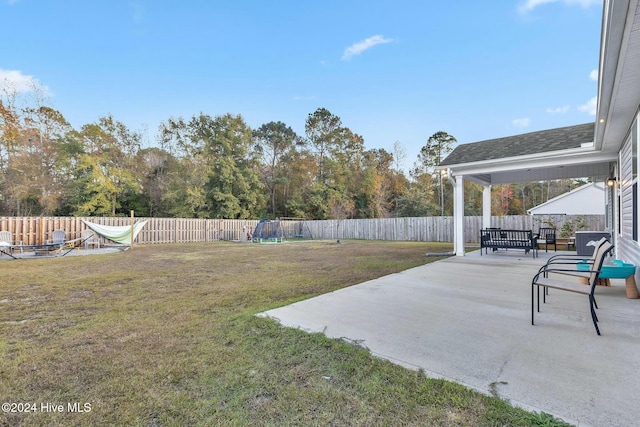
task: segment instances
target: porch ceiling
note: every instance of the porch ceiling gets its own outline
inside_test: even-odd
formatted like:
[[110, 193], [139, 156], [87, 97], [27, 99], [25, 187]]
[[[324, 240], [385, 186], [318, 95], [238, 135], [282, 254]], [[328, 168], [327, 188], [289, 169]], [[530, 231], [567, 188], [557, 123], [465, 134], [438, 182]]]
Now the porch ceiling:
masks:
[[523, 156], [515, 158], [500, 159], [495, 161], [486, 161], [455, 165], [449, 167], [449, 173], [454, 176], [464, 176], [464, 180], [469, 180], [482, 185], [489, 185], [576, 178], [590, 178], [594, 180], [604, 180], [610, 176], [612, 165], [616, 160], [616, 154], [597, 152], [591, 148], [587, 152], [583, 149], [571, 150], [555, 153], [547, 153], [542, 157]]
[[590, 178], [596, 181], [601, 181], [606, 180], [609, 176], [610, 163], [607, 162], [584, 165], [573, 165], [536, 168], [517, 169], [495, 172], [484, 174], [469, 174], [464, 176], [465, 179], [484, 185], [506, 184], [524, 182], [532, 182], [561, 179], [582, 178]]

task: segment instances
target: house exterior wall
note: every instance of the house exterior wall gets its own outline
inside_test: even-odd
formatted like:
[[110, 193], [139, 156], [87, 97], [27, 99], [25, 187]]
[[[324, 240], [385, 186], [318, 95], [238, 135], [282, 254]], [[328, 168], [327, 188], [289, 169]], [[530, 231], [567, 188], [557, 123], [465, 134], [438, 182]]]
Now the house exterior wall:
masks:
[[[638, 241], [634, 239], [634, 227], [638, 229], [638, 223], [637, 219], [639, 215], [637, 207], [634, 208], [634, 191], [637, 199], [638, 185], [634, 185], [638, 181], [637, 172], [639, 168], [637, 155], [634, 159], [633, 148], [634, 144], [638, 150], [640, 128], [638, 124], [638, 115], [637, 115], [620, 151], [619, 161], [620, 179], [620, 183], [618, 192], [620, 211], [616, 222], [620, 222], [616, 230], [616, 252], [618, 258], [636, 265], [640, 266], [640, 245]], [[636, 282], [640, 284], [640, 268], [636, 270]]]

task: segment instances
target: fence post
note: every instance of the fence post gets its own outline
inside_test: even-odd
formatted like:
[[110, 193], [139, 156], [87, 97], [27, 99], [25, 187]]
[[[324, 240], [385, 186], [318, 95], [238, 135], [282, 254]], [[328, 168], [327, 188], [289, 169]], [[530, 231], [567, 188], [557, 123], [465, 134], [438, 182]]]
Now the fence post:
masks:
[[131, 217], [131, 232], [130, 249], [133, 249], [134, 243], [134, 229], [135, 231], [134, 223], [134, 210], [132, 210], [130, 211]]

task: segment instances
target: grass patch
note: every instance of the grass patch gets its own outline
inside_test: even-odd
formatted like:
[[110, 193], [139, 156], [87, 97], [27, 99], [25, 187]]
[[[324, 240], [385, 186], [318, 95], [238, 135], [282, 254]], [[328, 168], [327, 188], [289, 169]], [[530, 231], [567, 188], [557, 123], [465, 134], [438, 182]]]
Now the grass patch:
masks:
[[[273, 320], [255, 317], [254, 313], [437, 260], [424, 253], [450, 251], [449, 245], [408, 242], [375, 242], [347, 241], [339, 245], [334, 242], [307, 242], [265, 245], [219, 243], [140, 246], [119, 254], [1, 262], [0, 298], [0, 396], [2, 402], [35, 403], [38, 411], [0, 414], [0, 425], [132, 425], [147, 426], [220, 425], [371, 425], [497, 426], [562, 425], [544, 414], [532, 414], [450, 382], [428, 379], [420, 372], [411, 371], [371, 356], [366, 350], [354, 345], [278, 326]], [[69, 413], [67, 403], [90, 403], [90, 412]], [[42, 412], [42, 403], [64, 404], [64, 412]]]

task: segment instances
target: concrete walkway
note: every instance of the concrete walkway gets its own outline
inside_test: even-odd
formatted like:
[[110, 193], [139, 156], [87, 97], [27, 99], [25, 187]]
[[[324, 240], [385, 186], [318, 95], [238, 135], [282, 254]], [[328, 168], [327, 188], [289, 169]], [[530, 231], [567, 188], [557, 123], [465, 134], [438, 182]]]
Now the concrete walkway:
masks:
[[640, 299], [626, 299], [624, 280], [612, 280], [611, 288], [597, 287], [601, 336], [597, 336], [590, 317], [587, 298], [582, 295], [552, 290], [549, 300], [536, 315], [536, 326], [530, 324], [531, 278], [546, 258], [544, 251], [536, 260], [520, 251], [509, 250], [482, 256], [476, 251], [464, 257], [453, 257], [262, 313], [279, 321], [284, 325], [360, 343], [376, 355], [413, 369], [423, 369], [428, 376], [452, 380], [484, 393], [498, 396], [526, 409], [545, 412], [579, 426], [631, 426], [640, 423]]

